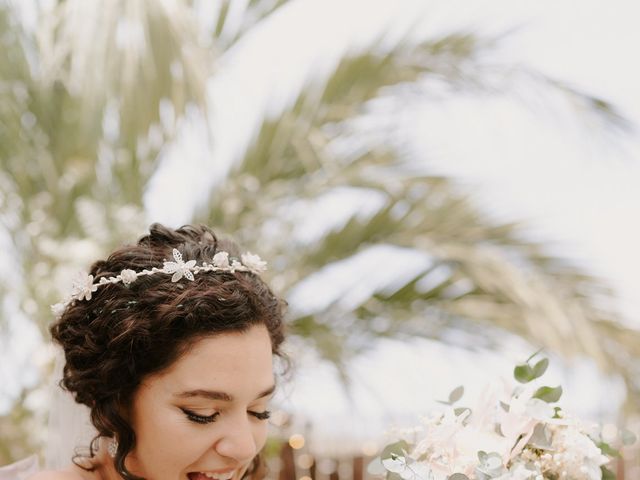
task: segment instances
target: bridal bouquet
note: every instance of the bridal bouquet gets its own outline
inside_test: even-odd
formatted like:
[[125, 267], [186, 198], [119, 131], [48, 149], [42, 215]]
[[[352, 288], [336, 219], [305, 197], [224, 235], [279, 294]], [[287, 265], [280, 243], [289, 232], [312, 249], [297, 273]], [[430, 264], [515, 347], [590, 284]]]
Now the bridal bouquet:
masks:
[[[457, 405], [464, 392], [463, 387], [456, 388], [439, 410], [422, 419], [422, 424], [412, 429], [395, 432], [396, 441], [385, 448], [380, 456], [370, 467], [370, 473], [386, 473], [387, 480], [615, 480], [615, 476], [606, 466], [616, 452], [580, 422], [566, 414], [556, 404], [562, 393], [562, 387], [539, 386], [537, 379], [543, 375], [549, 365], [546, 357], [532, 364], [535, 354], [523, 364], [517, 366], [514, 371], [515, 379], [521, 384], [514, 388], [504, 385], [487, 389], [473, 408]], [[622, 437], [631, 442], [635, 441], [629, 431]]]

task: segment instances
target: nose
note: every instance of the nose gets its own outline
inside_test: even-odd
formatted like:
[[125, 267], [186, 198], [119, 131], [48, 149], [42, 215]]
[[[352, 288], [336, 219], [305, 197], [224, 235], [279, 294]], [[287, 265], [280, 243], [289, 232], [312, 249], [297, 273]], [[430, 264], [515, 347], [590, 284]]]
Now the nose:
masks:
[[229, 424], [227, 432], [221, 437], [215, 445], [215, 450], [222, 456], [233, 459], [239, 463], [246, 463], [253, 459], [258, 454], [257, 447], [252, 428], [248, 420], [238, 421]]

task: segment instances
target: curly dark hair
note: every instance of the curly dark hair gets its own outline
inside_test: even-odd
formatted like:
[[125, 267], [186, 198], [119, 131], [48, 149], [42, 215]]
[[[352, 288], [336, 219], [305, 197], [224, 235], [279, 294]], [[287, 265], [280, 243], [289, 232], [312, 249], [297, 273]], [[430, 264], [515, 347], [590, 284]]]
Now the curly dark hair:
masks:
[[[75, 401], [90, 408], [91, 420], [98, 433], [89, 447], [89, 459], [95, 455], [95, 444], [101, 436], [112, 436], [118, 439], [118, 448], [114, 461], [117, 472], [126, 480], [141, 480], [125, 468], [125, 458], [136, 445], [136, 435], [124, 415], [131, 404], [134, 394], [144, 378], [164, 370], [176, 361], [198, 340], [225, 332], [243, 332], [257, 324], [264, 325], [268, 330], [274, 355], [284, 358], [280, 348], [284, 338], [283, 310], [284, 302], [277, 298], [259, 276], [248, 272], [197, 274], [194, 281], [167, 282], [167, 275], [144, 276], [127, 286], [121, 283], [101, 286], [89, 300], [78, 301], [68, 306], [61, 317], [50, 329], [53, 340], [63, 347], [66, 362], [60, 386], [74, 394]], [[227, 251], [231, 257], [239, 257], [239, 248], [233, 241], [220, 239], [206, 226], [184, 226], [175, 230], [156, 223], [151, 225], [149, 234], [142, 237], [136, 245], [120, 247], [106, 259], [95, 262], [89, 271], [95, 280], [118, 275], [124, 269], [140, 270], [161, 266], [165, 260], [171, 259], [172, 249], [177, 248], [186, 260], [209, 261], [219, 251]], [[260, 471], [260, 460], [257, 456], [250, 473]]]

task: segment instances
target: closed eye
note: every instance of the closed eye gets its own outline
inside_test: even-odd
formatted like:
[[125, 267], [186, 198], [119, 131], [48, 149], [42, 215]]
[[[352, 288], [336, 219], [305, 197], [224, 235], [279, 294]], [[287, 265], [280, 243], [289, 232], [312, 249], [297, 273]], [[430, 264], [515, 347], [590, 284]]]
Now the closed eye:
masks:
[[219, 412], [216, 412], [211, 415], [205, 416], [199, 415], [189, 410], [181, 408], [186, 417], [191, 421], [200, 424], [207, 424], [215, 422], [217, 417], [219, 416]]
[[261, 420], [265, 421], [269, 419], [271, 415], [271, 411], [257, 412], [253, 411], [249, 411], [249, 414], [260, 420]]

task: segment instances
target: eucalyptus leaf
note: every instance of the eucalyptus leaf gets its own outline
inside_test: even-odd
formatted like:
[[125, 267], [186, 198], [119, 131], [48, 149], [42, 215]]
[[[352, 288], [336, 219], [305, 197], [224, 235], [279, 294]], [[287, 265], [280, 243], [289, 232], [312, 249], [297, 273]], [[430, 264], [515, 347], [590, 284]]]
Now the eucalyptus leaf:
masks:
[[404, 456], [406, 451], [410, 451], [410, 446], [404, 439], [386, 446], [382, 451], [380, 455], [381, 461], [388, 458], [392, 458], [394, 456]]
[[544, 386], [541, 387], [534, 393], [533, 398], [537, 398], [544, 401], [548, 403], [552, 403], [557, 402], [560, 398], [562, 394], [562, 386], [552, 387]]
[[425, 462], [430, 456], [429, 452], [425, 452], [416, 459], [417, 462]]
[[540, 377], [545, 373], [547, 369], [549, 364], [549, 360], [546, 358], [539, 360], [534, 366], [533, 369], [533, 374], [532, 379], [535, 379]]
[[616, 480], [616, 475], [610, 470], [603, 466], [601, 466], [602, 478], [602, 480]]
[[613, 457], [618, 458], [621, 456], [619, 451], [611, 446], [607, 443], [602, 441], [597, 444], [598, 448], [602, 451], [602, 453], [610, 457]]
[[522, 364], [515, 367], [514, 372], [514, 376], [517, 381], [521, 383], [527, 383], [532, 380], [533, 376], [533, 371], [531, 367], [527, 364]]
[[454, 409], [454, 414], [457, 416], [459, 416], [463, 414], [467, 411], [470, 413], [471, 413], [471, 409], [467, 407], [458, 407]]
[[478, 480], [490, 480], [491, 476], [486, 473], [477, 468], [476, 468], [474, 472], [475, 474], [475, 479]]
[[623, 429], [620, 433], [621, 438], [622, 442], [625, 446], [629, 446], [633, 444], [637, 441], [637, 436], [631, 431], [627, 429]]
[[460, 386], [456, 387], [449, 395], [449, 402], [452, 404], [456, 402], [463, 396], [464, 392], [464, 386]]
[[477, 468], [477, 470], [491, 477], [501, 474], [504, 468], [502, 457], [503, 456], [496, 452], [487, 453], [482, 451], [477, 453], [480, 460], [480, 464]]
[[448, 477], [447, 476], [447, 480], [471, 480], [465, 474], [461, 473], [455, 473]]

